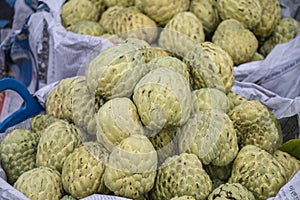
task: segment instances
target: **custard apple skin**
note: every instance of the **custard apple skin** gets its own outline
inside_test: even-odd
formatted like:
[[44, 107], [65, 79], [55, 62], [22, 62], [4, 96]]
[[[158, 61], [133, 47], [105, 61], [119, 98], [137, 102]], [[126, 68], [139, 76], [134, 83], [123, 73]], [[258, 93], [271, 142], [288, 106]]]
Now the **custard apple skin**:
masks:
[[56, 170], [61, 173], [63, 164], [68, 155], [73, 152], [75, 148], [79, 147], [85, 140], [82, 135], [83, 133], [74, 125], [67, 122], [60, 121], [54, 123], [45, 129], [45, 130], [39, 141], [37, 149], [36, 162], [37, 166], [43, 166], [51, 168]]
[[192, 196], [188, 196], [184, 195], [186, 196], [181, 196], [179, 197], [177, 196], [170, 199], [171, 200], [197, 200]]
[[5, 171], [8, 183], [9, 182], [12, 186], [21, 174], [32, 169], [36, 167], [36, 162], [35, 164], [38, 143], [40, 138], [38, 134], [26, 129], [15, 129], [7, 134], [3, 140], [0, 144], [0, 148], [1, 166]]
[[136, 106], [134, 104], [131, 99], [123, 97], [124, 98], [114, 98], [106, 102], [99, 110], [95, 116], [97, 125], [97, 141], [102, 144], [110, 151], [124, 139], [131, 135], [138, 134], [144, 135], [144, 129], [138, 115]]
[[189, 7], [190, 1], [188, 0], [135, 0], [135, 6], [148, 16], [155, 21], [161, 26], [165, 26], [172, 17], [181, 12], [186, 11], [190, 8]]
[[204, 42], [205, 36], [202, 23], [192, 12], [186, 11], [185, 12], [181, 12], [177, 14], [172, 18], [170, 20], [162, 30], [159, 39], [158, 43], [161, 48], [165, 49], [170, 52], [175, 53], [179, 57], [184, 57], [188, 51], [194, 44], [198, 44]]
[[155, 64], [151, 66], [158, 67], [168, 67], [173, 70], [180, 73], [189, 81], [190, 77], [189, 72], [189, 67], [182, 61], [178, 58], [171, 56], [160, 56], [162, 57], [157, 57], [150, 60], [149, 64]]
[[17, 180], [14, 185], [14, 186], [17, 190], [21, 192], [30, 199], [32, 200], [47, 199], [60, 200], [63, 194], [63, 190], [62, 186], [61, 177], [58, 171], [52, 169], [47, 167], [38, 167], [30, 170], [22, 174]]
[[295, 174], [300, 170], [300, 161], [286, 152], [284, 152], [280, 150], [276, 150], [273, 155], [276, 159], [284, 168], [285, 169], [288, 180], [292, 179]]
[[185, 79], [183, 75], [171, 69], [165, 67], [161, 67], [153, 70], [146, 74], [137, 84], [134, 89], [133, 97], [133, 101], [137, 107], [138, 113], [144, 126], [148, 129], [154, 131], [159, 130], [173, 126], [178, 126], [182, 125], [187, 121], [190, 116], [192, 109], [192, 94], [189, 82]]
[[258, 24], [253, 30], [254, 34], [260, 39], [258, 40], [264, 40], [271, 35], [281, 18], [281, 8], [279, 2], [279, 0], [259, 0], [262, 8], [262, 15], [261, 19]]
[[257, 52], [255, 52], [253, 56], [249, 62], [257, 61], [262, 60], [266, 59], [265, 58], [263, 55]]
[[74, 83], [73, 89], [74, 87], [74, 92], [72, 98], [72, 112], [74, 124], [80, 129], [84, 131], [91, 136], [96, 136], [97, 130], [97, 126], [95, 118], [95, 115], [98, 109], [98, 107], [94, 94], [90, 92], [88, 88], [86, 79], [82, 77], [82, 79], [75, 84]]
[[261, 5], [260, 0], [217, 0], [217, 6], [218, 12], [222, 20], [231, 19], [235, 19], [242, 23], [247, 29], [253, 30], [259, 23], [261, 21], [263, 9]]
[[122, 6], [114, 6], [106, 9], [102, 14], [99, 21], [99, 24], [104, 28], [105, 32], [110, 33], [112, 33], [112, 26], [111, 26], [114, 19], [117, 15], [124, 7]]
[[65, 195], [59, 200], [78, 200], [70, 195]]
[[124, 39], [132, 37], [147, 41], [148, 43], [152, 43], [157, 37], [158, 33], [157, 25], [156, 22], [143, 13], [138, 11], [135, 7], [131, 8], [124, 8], [120, 11], [117, 14], [112, 22], [112, 33], [115, 34], [119, 35], [120, 37]]
[[150, 70], [143, 65], [145, 62], [145, 57], [143, 56], [143, 52], [138, 50], [138, 48], [134, 45], [126, 43], [120, 43], [105, 50], [101, 53], [93, 60], [89, 63], [88, 68], [86, 74], [86, 78], [89, 90], [94, 93], [95, 97], [99, 96], [99, 97], [105, 101], [109, 100], [116, 97], [131, 97], [135, 86], [140, 79]]
[[176, 196], [191, 196], [198, 200], [202, 200], [206, 199], [209, 194], [212, 190], [212, 183], [208, 175], [204, 170], [201, 162], [196, 155], [187, 153], [183, 153], [181, 154], [172, 156], [166, 159], [162, 166], [158, 169], [155, 184], [151, 192], [152, 199], [162, 200], [166, 199], [170, 199]]
[[133, 135], [120, 142], [112, 152], [109, 157], [109, 161], [104, 173], [104, 180], [105, 184], [115, 195], [134, 199], [139, 198], [148, 193], [151, 189], [153, 187], [156, 175], [157, 161], [157, 154], [153, 146], [147, 137], [142, 135]]
[[249, 191], [253, 193], [255, 199], [260, 200], [264, 200], [270, 197], [274, 197], [283, 185], [287, 182], [288, 178], [285, 171], [284, 167], [270, 154], [266, 151], [260, 148], [253, 145], [245, 145], [239, 152], [233, 163], [232, 172], [231, 176], [228, 182], [231, 183], [239, 183], [246, 187]]
[[104, 11], [105, 9], [106, 11], [106, 8], [104, 4], [104, 0], [88, 0], [92, 2], [94, 6], [98, 9], [99, 15], [101, 15]]
[[229, 54], [225, 51], [219, 46], [210, 42], [204, 42], [204, 43], [196, 45], [191, 49], [187, 53], [183, 60], [190, 68], [191, 80], [190, 82], [194, 90], [202, 88], [215, 88], [227, 93], [230, 91], [234, 83], [234, 78], [233, 61]]
[[295, 38], [296, 35], [300, 27], [300, 23], [296, 20], [292, 18], [281, 18], [274, 30], [270, 36], [262, 45], [259, 49], [259, 53], [266, 57], [277, 44], [285, 43], [288, 42], [294, 38]]
[[219, 186], [219, 187], [212, 191], [213, 192], [209, 195], [208, 200], [223, 200], [236, 199], [251, 200], [255, 200], [255, 198], [254, 196], [249, 190], [239, 183], [226, 183]]
[[156, 134], [149, 137], [148, 137], [154, 147], [157, 152], [158, 160], [158, 167], [160, 167], [160, 166], [167, 158], [177, 154], [178, 152], [177, 145], [176, 136], [179, 132], [180, 131], [178, 127], [169, 127], [171, 128], [167, 128], [163, 129]]
[[214, 32], [218, 25], [221, 21], [218, 11], [216, 7], [216, 1], [214, 0], [191, 0], [190, 6], [189, 10], [195, 14], [200, 20], [203, 26], [204, 32], [206, 36], [208, 36], [212, 34]]
[[213, 88], [200, 88], [202, 89], [194, 90], [193, 89], [194, 105], [194, 112], [201, 111], [201, 110], [218, 109], [226, 113], [230, 110], [230, 103], [229, 99], [225, 93], [217, 89]]
[[97, 7], [89, 0], [69, 0], [62, 5], [61, 14], [62, 25], [66, 28], [71, 26], [79, 22], [79, 21], [88, 20], [98, 22], [99, 14]]
[[202, 110], [204, 111], [199, 111], [192, 116], [184, 126], [182, 126], [180, 134], [178, 134], [178, 145], [180, 153], [186, 152], [187, 153], [192, 153], [198, 156], [202, 163], [206, 165], [211, 164], [218, 166], [224, 166], [230, 164], [236, 156], [238, 152], [238, 146], [236, 132], [234, 128], [233, 124], [227, 114], [219, 110]]
[[278, 130], [275, 122], [269, 111], [266, 106], [255, 100], [250, 100], [252, 101], [247, 101], [243, 103], [231, 110], [228, 114], [230, 118], [233, 122], [237, 134], [239, 146], [242, 147], [248, 144], [254, 145], [259, 147], [269, 152], [269, 153], [273, 153], [280, 145], [282, 138], [282, 136]]
[[212, 38], [212, 42], [219, 46], [227, 52], [231, 56], [233, 61], [235, 65], [238, 65], [250, 61], [253, 56], [258, 48], [258, 41], [254, 33], [244, 27], [242, 23], [234, 19], [228, 19], [222, 21], [218, 26]]
[[134, 5], [134, 0], [102, 0], [104, 1], [104, 5], [109, 8], [110, 7], [118, 6], [129, 7]]
[[230, 110], [231, 110], [242, 103], [247, 101], [247, 99], [239, 94], [238, 94], [234, 92], [230, 91], [227, 95], [228, 98], [230, 102]]
[[81, 21], [71, 26], [70, 26], [68, 30], [75, 33], [79, 34], [95, 36], [100, 36], [105, 33], [104, 29], [99, 23], [94, 21], [90, 21], [84, 20], [85, 21]]
[[64, 162], [61, 175], [63, 187], [66, 192], [70, 194], [74, 197], [78, 199], [84, 198], [95, 193], [105, 194], [108, 190], [104, 184], [103, 176], [106, 166], [108, 163], [109, 152], [100, 144], [96, 142], [84, 142], [83, 145], [77, 148], [68, 156]]
[[53, 123], [59, 120], [51, 115], [45, 113], [41, 113], [33, 117], [30, 122], [30, 129], [31, 131], [39, 134], [40, 135], [42, 134], [45, 128], [46, 128]]

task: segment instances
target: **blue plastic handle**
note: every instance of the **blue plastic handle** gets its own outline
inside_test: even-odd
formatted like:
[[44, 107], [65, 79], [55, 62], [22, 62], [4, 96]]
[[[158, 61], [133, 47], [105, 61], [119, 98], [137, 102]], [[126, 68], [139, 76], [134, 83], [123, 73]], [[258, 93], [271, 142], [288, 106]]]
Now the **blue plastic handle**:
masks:
[[0, 92], [4, 91], [5, 90], [12, 90], [16, 92], [21, 96], [24, 101], [24, 102], [21, 108], [20, 108], [4, 120], [0, 125], [0, 133], [2, 133], [6, 131], [6, 129], [19, 123], [25, 120], [38, 114], [45, 109], [39, 104], [39, 103], [30, 93], [23, 83], [20, 82], [12, 78], [4, 78], [0, 80]]

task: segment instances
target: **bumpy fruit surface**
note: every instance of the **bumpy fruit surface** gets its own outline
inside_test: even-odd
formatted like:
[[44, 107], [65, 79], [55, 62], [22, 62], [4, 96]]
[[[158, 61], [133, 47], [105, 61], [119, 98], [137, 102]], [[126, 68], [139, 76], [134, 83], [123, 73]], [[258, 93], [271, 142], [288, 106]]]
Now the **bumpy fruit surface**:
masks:
[[66, 28], [71, 26], [79, 22], [84, 20], [97, 21], [99, 17], [99, 13], [97, 8], [91, 1], [87, 0], [70, 0], [65, 3], [64, 3], [62, 7], [61, 12], [62, 25]]
[[226, 93], [229, 92], [234, 82], [234, 76], [233, 63], [232, 59], [229, 54], [225, 51], [219, 46], [210, 42], [203, 42], [205, 43], [195, 45], [192, 49], [190, 49], [184, 58], [184, 62], [189, 66], [190, 66], [191, 82], [193, 89], [207, 88], [216, 88]]
[[177, 147], [176, 136], [179, 132], [179, 128], [177, 127], [173, 127], [169, 128], [166, 128], [161, 130], [161, 131], [154, 135], [149, 137], [149, 139], [157, 152], [158, 160], [158, 167], [169, 157], [170, 157], [178, 153]]
[[234, 159], [238, 152], [238, 146], [236, 132], [230, 119], [226, 114], [219, 110], [205, 110], [203, 111], [199, 111], [193, 115], [183, 127], [182, 126], [181, 132], [178, 136], [178, 144], [180, 153], [185, 152], [189, 153], [193, 153], [199, 157], [203, 164], [212, 164], [218, 166], [223, 166], [227, 165]]
[[95, 118], [95, 115], [98, 109], [98, 103], [102, 105], [101, 103], [96, 101], [94, 94], [89, 91], [86, 80], [87, 79], [83, 78], [75, 84], [74, 84], [73, 88], [74, 90], [72, 98], [72, 112], [74, 124], [79, 128], [83, 130], [90, 135], [96, 135], [97, 131], [97, 126]]
[[165, 67], [161, 67], [151, 71], [142, 78], [137, 84], [134, 90], [133, 97], [133, 101], [137, 108], [139, 115], [144, 126], [150, 130], [159, 130], [172, 126], [179, 126], [184, 124], [188, 119], [192, 110], [192, 94], [189, 82], [185, 79], [183, 75], [171, 69]]
[[194, 90], [193, 91], [193, 92], [195, 112], [201, 110], [218, 109], [226, 113], [230, 110], [230, 102], [228, 98], [225, 93], [217, 89], [213, 88], [200, 88], [202, 89]]
[[174, 53], [180, 57], [184, 57], [187, 52], [194, 44], [198, 44], [205, 41], [205, 36], [202, 23], [192, 12], [184, 11], [186, 12], [181, 12], [175, 15], [166, 25], [162, 31], [159, 38], [159, 46], [168, 51]]
[[60, 200], [63, 194], [63, 191], [61, 179], [59, 172], [50, 168], [46, 167], [39, 167], [28, 171], [22, 174], [15, 183], [14, 186], [17, 190], [21, 192], [28, 197], [28, 198], [33, 200], [46, 199]]
[[97, 128], [97, 141], [104, 145], [110, 151], [124, 139], [131, 135], [138, 134], [144, 134], [143, 127], [138, 115], [136, 106], [134, 104], [129, 98], [113, 98], [105, 103], [98, 111], [96, 116]]
[[294, 157], [287, 153], [280, 150], [276, 150], [273, 155], [276, 159], [284, 168], [285, 169], [288, 180], [290, 180], [300, 169], [300, 161], [298, 160]]
[[149, 140], [146, 136], [138, 135], [132, 135], [121, 142], [112, 152], [109, 157], [109, 161], [104, 174], [104, 181], [106, 186], [118, 196], [122, 196], [130, 198], [137, 198], [141, 197], [150, 191], [154, 184], [155, 179], [156, 175], [157, 161], [157, 155], [155, 150], [153, 146]]
[[102, 0], [104, 1], [104, 5], [108, 7], [118, 6], [129, 7], [134, 5], [134, 0]]
[[69, 154], [73, 152], [75, 148], [79, 147], [85, 139], [83, 138], [80, 130], [73, 125], [67, 122], [61, 121], [52, 124], [46, 129], [41, 137], [38, 145], [37, 150], [36, 160], [37, 166], [43, 166], [51, 168], [61, 172], [64, 161]]
[[154, 187], [151, 192], [152, 199], [162, 200], [166, 199], [170, 199], [176, 196], [191, 196], [198, 200], [203, 200], [207, 198], [212, 189], [212, 183], [208, 175], [203, 168], [200, 160], [193, 154], [184, 153], [167, 158], [163, 164], [158, 170], [156, 179]]
[[230, 109], [232, 109], [237, 106], [241, 104], [242, 103], [247, 101], [247, 99], [239, 94], [238, 94], [234, 92], [230, 91], [227, 95], [228, 98], [230, 102]]
[[274, 197], [282, 186], [287, 182], [288, 178], [285, 171], [284, 167], [270, 154], [264, 150], [258, 147], [251, 145], [245, 145], [239, 152], [235, 160], [234, 160], [231, 177], [229, 179], [229, 183], [240, 183], [250, 191], [251, 191], [256, 199], [260, 200], [264, 200], [270, 197]]
[[51, 115], [44, 113], [40, 114], [39, 114], [33, 117], [30, 123], [30, 127], [31, 131], [32, 131], [39, 134], [40, 135], [42, 134], [45, 128], [46, 128], [53, 123], [59, 120]]
[[220, 16], [222, 20], [231, 19], [235, 19], [241, 22], [246, 28], [251, 30], [255, 28], [259, 23], [261, 21], [263, 9], [261, 5], [260, 0], [217, 0], [217, 8]]
[[240, 147], [249, 144], [257, 146], [271, 153], [273, 153], [279, 146], [282, 140], [282, 136], [278, 130], [276, 123], [270, 113], [266, 106], [255, 100], [250, 100], [252, 101], [247, 101], [232, 109], [228, 114], [232, 121], [236, 130]]
[[112, 33], [112, 23], [114, 19], [117, 15], [119, 11], [120, 11], [125, 7], [121, 6], [112, 6], [114, 7], [110, 7], [103, 12], [102, 14], [99, 22], [100, 24], [104, 29], [107, 33]]
[[75, 33], [80, 34], [95, 36], [101, 36], [105, 32], [103, 27], [98, 23], [94, 21], [89, 21], [83, 20], [85, 21], [81, 21], [71, 26], [70, 27], [68, 30]]
[[257, 52], [255, 52], [255, 53], [249, 62], [257, 61], [262, 60], [266, 59], [265, 58], [263, 55]]
[[171, 200], [197, 200], [192, 196], [179, 196], [181, 197], [176, 196], [176, 197], [171, 198]]
[[180, 73], [189, 81], [190, 77], [189, 72], [189, 68], [184, 62], [177, 58], [172, 56], [161, 56], [159, 57], [158, 57], [151, 59], [150, 64], [155, 64], [151, 66], [160, 67], [168, 67], [171, 69]]
[[37, 148], [39, 141], [39, 135], [29, 130], [21, 129], [16, 129], [11, 132], [7, 134], [3, 140], [0, 145], [1, 165], [5, 171], [7, 178], [8, 183], [13, 185], [19, 176], [23, 173], [36, 167], [36, 162], [35, 164]]
[[218, 11], [216, 7], [216, 1], [214, 0], [191, 0], [190, 6], [189, 10], [195, 14], [200, 20], [202, 24], [204, 29], [205, 35], [209, 35], [213, 33], [218, 25], [221, 21]]
[[235, 65], [247, 62], [253, 57], [258, 48], [258, 42], [254, 34], [248, 29], [246, 29], [242, 23], [234, 19], [228, 19], [221, 22], [218, 26], [212, 38], [212, 42], [218, 45], [223, 49], [229, 53], [233, 60]]
[[276, 45], [279, 44], [288, 42], [294, 38], [295, 38], [296, 34], [300, 27], [300, 23], [296, 20], [292, 18], [282, 18], [277, 25], [271, 35], [262, 45], [259, 50], [259, 51], [262, 55], [267, 56]]
[[163, 26], [175, 15], [181, 12], [186, 11], [188, 10], [190, 1], [188, 0], [136, 0], [135, 2], [135, 6], [139, 8], [141, 11], [154, 20], [160, 25]]
[[104, 184], [103, 177], [104, 172], [108, 161], [109, 152], [100, 144], [96, 142], [84, 142], [83, 145], [75, 149], [66, 159], [63, 165], [62, 172], [62, 179], [63, 189], [74, 197], [80, 199], [96, 193], [102, 194], [107, 192], [107, 189]]
[[226, 183], [219, 186], [219, 187], [212, 191], [213, 192], [209, 195], [208, 200], [216, 200], [221, 199], [225, 200], [234, 199], [253, 200], [255, 200], [255, 198], [253, 194], [249, 190], [239, 183]]
[[138, 48], [134, 45], [126, 43], [120, 43], [105, 50], [89, 63], [88, 68], [86, 74], [86, 78], [89, 90], [97, 97], [98, 96], [106, 101], [112, 98], [117, 97], [130, 97], [137, 82], [150, 70], [141, 64], [145, 63], [145, 59], [143, 55], [143, 52], [138, 50]]
[[156, 38], [158, 33], [157, 26], [156, 22], [154, 21], [146, 15], [141, 12], [137, 12], [139, 11], [133, 7], [134, 8], [129, 7], [131, 8], [125, 8], [118, 12], [114, 19], [112, 23], [112, 33], [115, 34], [119, 35], [124, 39], [131, 37], [132, 37], [147, 41], [148, 43], [152, 43]]
[[261, 19], [258, 24], [253, 30], [254, 34], [261, 40], [263, 40], [271, 35], [281, 18], [281, 8], [278, 0], [259, 0], [262, 8], [262, 14]]

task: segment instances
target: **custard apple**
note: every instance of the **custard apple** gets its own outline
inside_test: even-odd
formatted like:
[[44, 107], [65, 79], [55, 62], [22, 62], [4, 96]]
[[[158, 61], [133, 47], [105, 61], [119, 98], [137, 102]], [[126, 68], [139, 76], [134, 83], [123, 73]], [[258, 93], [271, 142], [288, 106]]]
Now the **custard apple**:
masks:
[[109, 157], [109, 161], [104, 173], [104, 181], [106, 186], [116, 195], [135, 199], [141, 197], [150, 191], [153, 187], [156, 175], [157, 161], [157, 154], [153, 146], [147, 137], [142, 135], [131, 135], [131, 136], [121, 141], [112, 152]]
[[102, 144], [110, 151], [124, 139], [132, 135], [136, 134], [140, 134], [144, 135], [144, 130], [141, 122], [138, 115], [136, 106], [134, 104], [131, 99], [123, 97], [124, 98], [114, 98], [108, 101], [100, 108], [95, 117], [97, 125], [97, 141]]
[[89, 0], [67, 0], [62, 6], [61, 11], [61, 15], [62, 25], [66, 28], [71, 26], [79, 22], [79, 21], [88, 20], [97, 22], [99, 17], [99, 12], [96, 6]]
[[210, 195], [209, 194], [208, 200], [230, 200], [234, 199], [247, 200], [255, 200], [255, 198], [253, 194], [249, 190], [239, 183], [227, 183], [220, 185], [218, 188], [214, 189]]
[[232, 59], [229, 54], [225, 51], [219, 46], [210, 42], [204, 42], [204, 43], [196, 45], [191, 49], [188, 52], [184, 58], [184, 62], [190, 67], [191, 79], [191, 84], [194, 90], [202, 88], [216, 88], [226, 93], [230, 91], [234, 83], [234, 76], [233, 63]]
[[104, 1], [104, 5], [107, 7], [119, 6], [128, 7], [133, 6], [134, 4], [134, 0], [102, 0]]
[[192, 196], [181, 196], [179, 197], [177, 196], [170, 199], [171, 200], [197, 200]]
[[247, 99], [239, 94], [238, 94], [234, 92], [230, 91], [231, 92], [227, 93], [227, 96], [230, 102], [230, 110], [239, 105], [242, 103], [247, 101]]
[[134, 45], [126, 43], [121, 43], [113, 46], [105, 50], [101, 53], [93, 60], [89, 63], [88, 68], [86, 74], [86, 78], [89, 90], [97, 97], [98, 96], [106, 101], [116, 97], [131, 97], [133, 91], [136, 84], [149, 70], [145, 66], [140, 64], [145, 63], [145, 58], [142, 51], [139, 51], [137, 47]]
[[178, 153], [177, 147], [176, 136], [179, 132], [179, 128], [177, 127], [169, 127], [171, 128], [167, 128], [163, 129], [156, 134], [149, 137], [148, 137], [154, 147], [157, 152], [158, 160], [158, 167], [169, 157], [170, 157]]
[[195, 110], [194, 112], [201, 110], [218, 109], [226, 113], [230, 110], [230, 103], [229, 99], [224, 92], [214, 88], [200, 88], [202, 89], [194, 90], [193, 89], [194, 104]]
[[55, 170], [47, 167], [38, 167], [30, 170], [22, 174], [17, 180], [14, 185], [15, 189], [16, 189], [21, 192], [30, 199], [33, 200], [47, 199], [56, 200], [60, 200], [63, 195], [64, 192], [62, 187], [61, 176], [58, 171]]
[[175, 71], [181, 73], [189, 82], [190, 77], [189, 72], [189, 68], [184, 62], [177, 58], [172, 56], [160, 56], [162, 57], [158, 57], [151, 59], [149, 63], [155, 65], [151, 65], [151, 67], [167, 67], [174, 70]]
[[45, 113], [41, 113], [33, 117], [30, 122], [30, 129], [31, 131], [39, 134], [40, 136], [46, 128], [53, 123], [59, 120], [51, 115]]
[[112, 23], [114, 19], [117, 15], [124, 7], [120, 6], [112, 6], [114, 7], [110, 7], [103, 12], [100, 18], [99, 23], [104, 29], [107, 33], [112, 33]]
[[248, 144], [254, 145], [259, 147], [271, 153], [272, 153], [280, 146], [282, 139], [282, 133], [281, 135], [277, 128], [277, 125], [266, 106], [255, 100], [250, 100], [252, 101], [247, 101], [232, 109], [228, 114], [233, 122], [237, 134], [239, 146], [242, 147]]
[[234, 128], [233, 124], [227, 114], [219, 110], [205, 110], [196, 112], [181, 129], [181, 133], [178, 136], [178, 142], [179, 152], [181, 153], [185, 152], [189, 153], [193, 153], [198, 156], [202, 163], [206, 165], [210, 163], [217, 166], [224, 166], [229, 164], [234, 159], [238, 152], [238, 145], [236, 132]]
[[292, 179], [295, 174], [300, 170], [300, 161], [286, 152], [284, 152], [280, 150], [276, 150], [273, 155], [276, 159], [284, 168], [285, 169], [288, 180]]
[[15, 129], [7, 134], [3, 140], [0, 144], [0, 148], [1, 166], [5, 171], [7, 178], [8, 184], [9, 182], [12, 186], [21, 174], [36, 167], [36, 156], [38, 143], [39, 143], [40, 135], [29, 130], [23, 129]]
[[88, 88], [87, 83], [85, 78], [80, 79], [82, 80], [76, 82], [73, 87], [74, 91], [72, 97], [72, 112], [74, 124], [79, 128], [86, 132], [87, 133], [92, 136], [96, 136], [97, 130], [97, 126], [95, 118], [95, 115], [98, 109], [99, 106], [100, 108], [103, 104], [101, 102], [97, 101], [93, 93], [90, 92]]
[[253, 145], [245, 145], [239, 152], [233, 163], [232, 172], [231, 176], [228, 182], [231, 183], [239, 183], [248, 189], [254, 195], [255, 199], [260, 200], [265, 200], [270, 197], [274, 197], [282, 186], [287, 182], [288, 178], [284, 168], [271, 154], [264, 150], [260, 148]]
[[263, 55], [257, 52], [255, 52], [252, 58], [251, 58], [249, 62], [257, 61], [262, 60], [266, 59], [265, 58]]
[[144, 126], [148, 129], [154, 131], [158, 130], [172, 126], [178, 126], [182, 125], [187, 121], [190, 116], [192, 109], [192, 94], [189, 82], [185, 79], [183, 75], [169, 68], [162, 67], [153, 70], [146, 74], [137, 84], [134, 89], [133, 96], [133, 101], [137, 108], [139, 115]]
[[166, 159], [162, 166], [158, 169], [155, 184], [151, 192], [152, 199], [161, 200], [170, 199], [176, 196], [191, 196], [198, 200], [205, 200], [208, 196], [212, 189], [212, 183], [208, 175], [203, 168], [202, 164], [195, 154], [183, 153], [181, 154], [172, 156]]
[[258, 40], [263, 40], [270, 36], [273, 31], [280, 20], [281, 18], [281, 8], [279, 2], [279, 0], [259, 0], [262, 8], [262, 14], [261, 19], [256, 27], [253, 28], [253, 31], [255, 35], [260, 39]]
[[104, 5], [104, 0], [88, 0], [90, 1], [94, 4], [96, 8], [97, 8], [100, 15], [102, 14], [105, 9], [106, 11], [105, 3]]
[[216, 2], [218, 1], [212, 0], [191, 0], [190, 6], [189, 10], [195, 14], [200, 20], [203, 26], [204, 31], [206, 36], [208, 36], [212, 34], [214, 32], [218, 25], [221, 21], [218, 11], [216, 7]]
[[186, 11], [190, 8], [189, 7], [190, 1], [188, 0], [135, 0], [135, 6], [141, 10], [144, 13], [155, 21], [161, 26], [165, 26], [172, 17], [181, 12]]
[[218, 26], [212, 38], [212, 42], [219, 46], [226, 51], [227, 51], [232, 58], [235, 65], [238, 65], [250, 61], [253, 56], [258, 48], [258, 41], [255, 36], [253, 32], [248, 29], [246, 29], [242, 23], [234, 19], [228, 19], [221, 22]]
[[119, 35], [121, 38], [125, 39], [131, 37], [132, 37], [147, 41], [149, 43], [153, 43], [156, 38], [158, 34], [158, 31], [156, 22], [154, 21], [146, 15], [141, 12], [137, 12], [139, 11], [134, 7], [133, 8], [129, 7], [130, 8], [124, 8], [116, 14], [116, 15], [112, 22], [112, 33], [115, 34]]
[[231, 19], [233, 19], [237, 20], [243, 24], [245, 28], [252, 30], [256, 27], [257, 27], [261, 20], [263, 11], [263, 8], [261, 4], [260, 0], [216, 0], [218, 12], [222, 20]]
[[38, 144], [37, 149], [36, 162], [37, 166], [43, 166], [51, 168], [56, 170], [61, 173], [62, 168], [64, 161], [67, 157], [67, 156], [73, 152], [75, 148], [79, 147], [85, 140], [81, 131], [76, 127], [72, 124], [63, 121], [59, 121], [54, 123], [47, 127], [42, 135]]
[[294, 38], [295, 38], [296, 35], [300, 27], [300, 22], [299, 22], [293, 18], [281, 18], [279, 22], [270, 36], [262, 45], [259, 50], [259, 53], [263, 54], [261, 55], [267, 56], [276, 45], [279, 44], [288, 42]]
[[205, 36], [202, 23], [192, 12], [186, 11], [185, 12], [181, 12], [177, 14], [172, 18], [170, 20], [162, 30], [160, 34], [159, 40], [158, 42], [159, 46], [166, 50], [175, 54], [180, 57], [184, 57], [188, 51], [193, 45], [201, 43], [205, 41]]
[[108, 192], [108, 190], [104, 184], [103, 176], [106, 166], [108, 163], [109, 152], [100, 144], [96, 142], [84, 142], [83, 145], [75, 149], [65, 160], [63, 165], [61, 174], [63, 187], [66, 192], [70, 194], [74, 197], [80, 199], [96, 193], [104, 194]]
[[65, 195], [59, 200], [78, 200], [70, 195]]
[[75, 33], [80, 34], [95, 36], [100, 36], [105, 33], [105, 31], [103, 27], [98, 23], [94, 21], [90, 21], [84, 20], [85, 21], [81, 21], [69, 27], [68, 30]]

